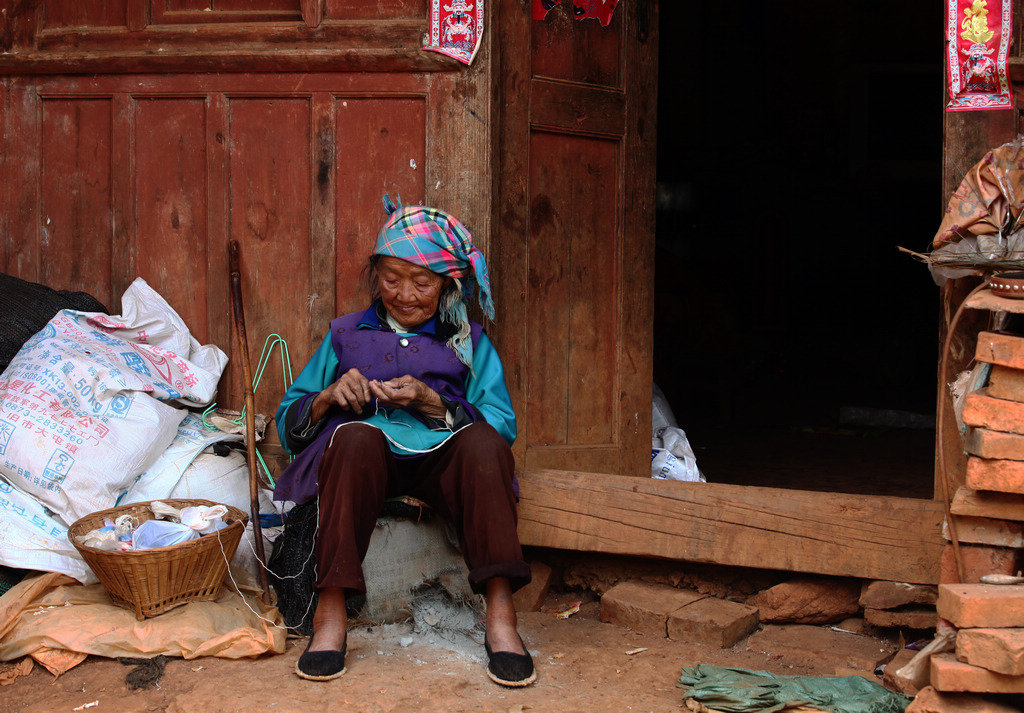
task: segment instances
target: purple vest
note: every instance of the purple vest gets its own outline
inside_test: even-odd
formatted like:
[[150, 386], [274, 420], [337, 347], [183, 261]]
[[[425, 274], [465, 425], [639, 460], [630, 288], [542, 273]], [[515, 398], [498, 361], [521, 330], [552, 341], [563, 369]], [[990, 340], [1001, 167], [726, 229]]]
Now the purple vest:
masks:
[[[385, 381], [409, 374], [421, 380], [440, 394], [462, 401], [465, 396], [464, 384], [469, 371], [450, 347], [427, 331], [407, 337], [400, 337], [386, 327], [381, 327], [373, 308], [367, 312], [344, 315], [333, 320], [330, 324], [331, 342], [339, 362], [336, 378], [355, 366], [369, 379]], [[471, 325], [471, 341], [475, 346], [481, 333], [481, 326], [473, 321]], [[432, 332], [436, 325], [436, 318], [429, 321], [424, 327]]]
[[[340, 363], [332, 381], [324, 384], [324, 389], [342, 374], [355, 366], [369, 379], [385, 381], [409, 374], [421, 380], [443, 396], [461, 402], [471, 409], [465, 398], [465, 380], [468, 375], [468, 367], [460, 361], [454, 351], [432, 333], [437, 326], [436, 318], [429, 321], [420, 334], [402, 338], [381, 324], [372, 305], [368, 310], [338, 317], [330, 323], [331, 344]], [[343, 423], [361, 419], [360, 415], [334, 408], [323, 429], [311, 444], [298, 454], [279, 476], [273, 498], [279, 501], [291, 500], [300, 505], [311, 500], [317, 496], [317, 475], [320, 459], [336, 427]], [[481, 325], [471, 322], [471, 340], [475, 347], [482, 332]], [[363, 414], [374, 413], [374, 402], [364, 407]]]

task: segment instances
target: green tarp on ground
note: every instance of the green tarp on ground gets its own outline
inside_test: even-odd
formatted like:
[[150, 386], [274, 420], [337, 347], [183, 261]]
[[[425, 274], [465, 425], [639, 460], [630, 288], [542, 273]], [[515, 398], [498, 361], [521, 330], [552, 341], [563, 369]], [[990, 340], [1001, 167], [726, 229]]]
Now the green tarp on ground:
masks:
[[683, 668], [680, 684], [688, 689], [682, 699], [693, 698], [709, 708], [728, 713], [768, 713], [801, 706], [806, 706], [836, 713], [903, 713], [912, 699], [859, 676], [835, 677], [814, 677], [778, 675], [763, 671], [705, 665]]

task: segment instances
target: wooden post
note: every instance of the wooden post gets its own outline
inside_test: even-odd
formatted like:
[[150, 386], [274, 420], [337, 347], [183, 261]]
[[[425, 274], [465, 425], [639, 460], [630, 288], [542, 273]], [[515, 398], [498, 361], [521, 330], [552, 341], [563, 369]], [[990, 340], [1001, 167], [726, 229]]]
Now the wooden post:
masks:
[[249, 474], [250, 508], [257, 557], [259, 564], [259, 580], [265, 604], [270, 602], [261, 525], [259, 519], [259, 482], [255, 439], [254, 396], [249, 358], [240, 280], [239, 257], [239, 245], [237, 240], [230, 240], [229, 245], [229, 264], [232, 294], [232, 300], [237, 349], [242, 369], [242, 377], [244, 393], [244, 417], [246, 429], [246, 445]]

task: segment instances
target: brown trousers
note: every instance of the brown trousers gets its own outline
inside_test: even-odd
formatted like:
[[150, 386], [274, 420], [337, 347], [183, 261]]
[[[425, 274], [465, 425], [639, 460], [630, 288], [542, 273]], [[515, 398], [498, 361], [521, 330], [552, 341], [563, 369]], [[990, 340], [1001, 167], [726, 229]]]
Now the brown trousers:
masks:
[[378, 517], [387, 498], [403, 495], [420, 499], [454, 524], [469, 572], [469, 582], [474, 593], [484, 593], [489, 578], [508, 577], [514, 590], [530, 582], [530, 570], [523, 557], [517, 533], [516, 501], [512, 481], [515, 463], [510, 448], [492, 426], [477, 422], [456, 432], [445, 444], [430, 453], [409, 457], [395, 457], [380, 429], [360, 424], [345, 425], [337, 429], [321, 460], [318, 472], [319, 524], [316, 552], [319, 589], [337, 587], [360, 593], [367, 591], [361, 567]]

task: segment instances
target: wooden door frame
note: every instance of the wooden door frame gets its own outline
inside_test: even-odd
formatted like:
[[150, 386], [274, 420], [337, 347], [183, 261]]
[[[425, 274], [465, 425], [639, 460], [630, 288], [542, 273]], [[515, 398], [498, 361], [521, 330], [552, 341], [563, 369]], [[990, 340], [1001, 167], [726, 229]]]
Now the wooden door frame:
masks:
[[[728, 565], [920, 583], [938, 582], [940, 560], [945, 544], [940, 532], [944, 510], [940, 501], [802, 491], [708, 483], [667, 482], [644, 477], [526, 468], [518, 470], [522, 496], [519, 507], [521, 541], [526, 545]], [[495, 277], [498, 304], [512, 304], [523, 299], [520, 286], [526, 285], [525, 262], [511, 258], [529, 233], [529, 167], [530, 99], [534, 84], [530, 63], [531, 21], [529, 3], [498, 3], [493, 26], [502, 29], [495, 41], [494, 144], [495, 173], [492, 254], [507, 272]], [[643, 109], [627, 121], [655, 124], [655, 87], [632, 86], [630, 103]], [[657, 34], [657, 0], [618, 5], [616, 13], [647, 13], [648, 31]], [[498, 323], [495, 330], [502, 353], [523, 347], [515, 337], [517, 326]], [[507, 377], [513, 395], [523, 393], [525, 375], [512, 370]], [[629, 151], [644, 151], [643, 140], [633, 131]], [[643, 257], [653, 277], [653, 251]], [[633, 31], [639, 32], [643, 20], [631, 17]], [[511, 363], [524, 364], [523, 355], [511, 354]], [[654, 142], [652, 129], [645, 140]], [[653, 221], [644, 227], [653, 232]]]

